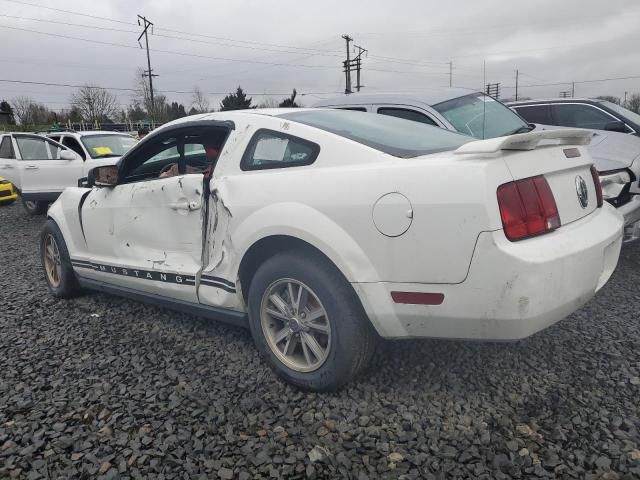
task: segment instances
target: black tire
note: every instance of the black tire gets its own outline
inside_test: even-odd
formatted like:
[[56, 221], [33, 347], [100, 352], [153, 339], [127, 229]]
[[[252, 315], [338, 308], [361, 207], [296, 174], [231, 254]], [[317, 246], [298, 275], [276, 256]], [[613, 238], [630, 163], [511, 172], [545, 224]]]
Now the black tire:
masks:
[[[71, 264], [70, 257], [62, 234], [56, 223], [52, 220], [48, 219], [41, 230], [39, 242], [40, 246], [40, 256], [44, 274], [45, 280], [52, 295], [59, 298], [70, 298], [79, 294], [81, 290]], [[49, 277], [45, 263], [46, 243], [49, 238], [53, 238], [57, 246], [60, 259], [60, 272], [58, 285], [54, 285]]]
[[37, 201], [25, 201], [23, 197], [20, 197], [24, 208], [27, 213], [32, 216], [39, 215], [46, 213], [48, 204], [47, 202]]
[[[279, 376], [291, 384], [302, 389], [312, 391], [332, 391], [338, 389], [357, 375], [367, 366], [374, 352], [378, 337], [351, 286], [333, 264], [313, 252], [292, 251], [277, 254], [264, 262], [258, 269], [251, 282], [248, 296], [249, 320], [252, 336], [259, 351]], [[318, 369], [308, 372], [300, 372], [290, 368], [278, 358], [269, 345], [262, 327], [260, 313], [263, 296], [274, 282], [281, 279], [292, 279], [303, 283], [311, 288], [324, 307], [331, 327], [331, 340], [327, 358]]]

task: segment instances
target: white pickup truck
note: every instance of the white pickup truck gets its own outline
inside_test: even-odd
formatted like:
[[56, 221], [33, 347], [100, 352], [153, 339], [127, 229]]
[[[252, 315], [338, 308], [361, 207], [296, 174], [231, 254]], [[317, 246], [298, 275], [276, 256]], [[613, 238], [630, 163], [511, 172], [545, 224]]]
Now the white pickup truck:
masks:
[[88, 171], [97, 166], [115, 164], [120, 157], [136, 143], [136, 139], [129, 135], [115, 132], [65, 132], [57, 134], [56, 140], [32, 133], [10, 133], [0, 134], [0, 175], [12, 182], [20, 193], [24, 208], [31, 215], [41, 214], [45, 212], [48, 204], [56, 200], [65, 188], [78, 185], [78, 179], [87, 176]]

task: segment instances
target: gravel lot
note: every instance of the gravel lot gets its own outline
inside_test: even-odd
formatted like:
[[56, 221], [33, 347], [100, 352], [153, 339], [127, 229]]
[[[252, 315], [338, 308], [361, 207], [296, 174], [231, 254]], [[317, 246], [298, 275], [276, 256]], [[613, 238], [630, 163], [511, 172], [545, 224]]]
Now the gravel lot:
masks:
[[36, 238], [44, 218], [28, 218], [18, 203], [0, 211], [0, 478], [358, 478], [640, 478], [640, 321], [640, 244], [625, 248], [616, 275], [591, 303], [567, 320], [523, 342], [503, 344], [432, 341], [384, 342], [369, 372], [337, 394], [304, 394], [284, 385], [259, 358], [246, 331], [106, 295], [92, 294], [67, 302], [48, 296], [38, 256]]

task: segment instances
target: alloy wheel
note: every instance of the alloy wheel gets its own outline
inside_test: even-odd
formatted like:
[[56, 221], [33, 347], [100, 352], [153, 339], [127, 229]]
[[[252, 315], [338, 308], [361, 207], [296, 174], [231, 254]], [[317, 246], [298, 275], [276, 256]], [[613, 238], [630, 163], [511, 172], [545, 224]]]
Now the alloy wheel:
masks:
[[44, 262], [47, 278], [52, 287], [57, 288], [61, 282], [61, 278], [62, 268], [60, 254], [55, 238], [52, 234], [48, 234], [45, 238], [44, 243]]
[[292, 279], [281, 279], [272, 283], [266, 290], [262, 298], [260, 313], [261, 326], [268, 345], [271, 350], [282, 363], [293, 370], [300, 372], [309, 372], [314, 371], [321, 367], [329, 355], [331, 344], [331, 326], [326, 310], [313, 290], [300, 281]]

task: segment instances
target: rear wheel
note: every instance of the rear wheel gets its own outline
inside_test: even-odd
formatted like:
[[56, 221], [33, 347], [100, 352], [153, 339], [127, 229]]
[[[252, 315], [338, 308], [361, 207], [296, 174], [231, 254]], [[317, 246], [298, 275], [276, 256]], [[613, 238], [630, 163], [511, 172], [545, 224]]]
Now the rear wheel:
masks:
[[23, 206], [27, 213], [31, 215], [41, 215], [46, 213], [47, 207], [47, 202], [25, 200], [23, 197], [22, 200]]
[[258, 268], [249, 288], [249, 313], [252, 335], [258, 349], [278, 374], [287, 381], [301, 388], [314, 391], [325, 391], [337, 389], [353, 378], [367, 365], [375, 347], [377, 337], [352, 288], [335, 267], [319, 256], [293, 252], [279, 253], [265, 262]]
[[45, 273], [45, 279], [51, 293], [55, 296], [61, 298], [69, 298], [79, 293], [80, 289], [74, 272], [72, 266], [67, 248], [59, 228], [53, 220], [47, 220], [41, 232], [40, 239], [40, 248], [42, 265]]

